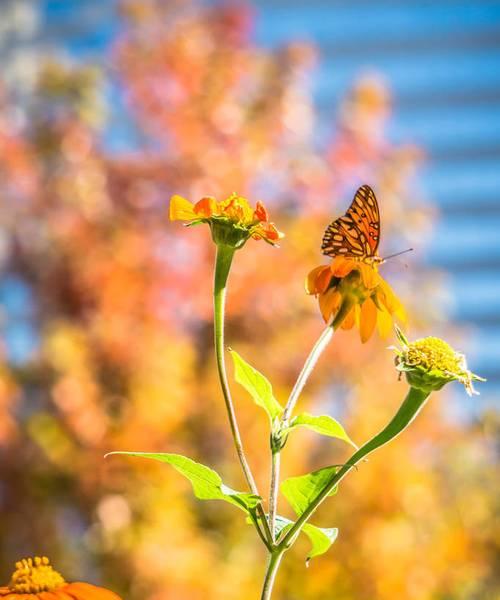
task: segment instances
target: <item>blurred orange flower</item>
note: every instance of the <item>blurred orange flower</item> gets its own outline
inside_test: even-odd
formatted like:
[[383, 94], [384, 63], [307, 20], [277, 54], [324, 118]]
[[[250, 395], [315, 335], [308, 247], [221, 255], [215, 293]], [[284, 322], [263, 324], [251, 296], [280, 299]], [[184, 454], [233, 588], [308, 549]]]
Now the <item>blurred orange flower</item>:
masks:
[[370, 264], [351, 258], [338, 256], [333, 259], [331, 264], [318, 266], [309, 273], [306, 280], [306, 293], [316, 295], [319, 299], [319, 307], [325, 323], [338, 316], [342, 320], [335, 325], [344, 329], [350, 329], [355, 325], [359, 326], [361, 340], [364, 344], [369, 339], [377, 326], [380, 335], [384, 337], [389, 334], [394, 316], [405, 321], [405, 309], [389, 285], [380, 275], [376, 264]]
[[16, 564], [16, 568], [8, 585], [0, 588], [0, 597], [4, 600], [121, 600], [119, 596], [108, 590], [81, 582], [67, 583], [59, 573], [53, 569], [47, 557], [36, 557], [19, 560]]
[[[204, 222], [209, 223], [214, 235], [214, 225], [218, 232], [228, 224], [232, 230], [240, 230], [236, 238], [242, 240], [241, 245], [250, 237], [257, 239], [262, 239], [274, 246], [284, 236], [269, 219], [269, 215], [263, 203], [258, 201], [254, 210], [246, 199], [234, 193], [223, 201], [218, 201], [213, 197], [205, 197], [194, 204], [179, 195], [175, 195], [171, 198], [170, 207], [170, 220], [180, 220], [187, 221], [193, 225]], [[214, 237], [214, 241], [220, 241]]]

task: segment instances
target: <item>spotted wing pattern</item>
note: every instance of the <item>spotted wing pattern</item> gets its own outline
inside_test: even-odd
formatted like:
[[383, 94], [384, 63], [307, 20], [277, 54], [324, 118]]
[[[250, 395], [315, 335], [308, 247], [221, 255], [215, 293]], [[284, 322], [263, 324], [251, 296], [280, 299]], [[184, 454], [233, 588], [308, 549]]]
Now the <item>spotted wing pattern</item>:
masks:
[[357, 191], [349, 208], [345, 214], [332, 222], [326, 229], [322, 242], [322, 248], [323, 254], [332, 257], [339, 255], [364, 260], [378, 257], [377, 252], [380, 236], [380, 216], [378, 204], [374, 193], [370, 186], [364, 184]]

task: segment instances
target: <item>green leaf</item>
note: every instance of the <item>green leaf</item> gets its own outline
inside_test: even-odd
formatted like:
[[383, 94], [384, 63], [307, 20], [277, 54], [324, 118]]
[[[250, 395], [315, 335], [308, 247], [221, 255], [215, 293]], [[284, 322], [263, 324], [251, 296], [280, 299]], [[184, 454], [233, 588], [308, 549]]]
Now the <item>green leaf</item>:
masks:
[[290, 423], [289, 430], [291, 430], [297, 427], [304, 427], [323, 435], [340, 439], [348, 443], [357, 449], [357, 445], [349, 438], [342, 425], [332, 417], [327, 415], [315, 416], [307, 413], [303, 413], [294, 418]]
[[277, 540], [281, 533], [286, 533], [291, 527], [295, 523], [291, 520], [276, 514], [275, 521], [275, 537]]
[[[338, 535], [338, 528], [321, 528], [306, 522], [302, 529], [303, 533], [307, 535], [311, 543], [311, 549], [306, 559], [307, 564], [310, 560], [315, 557], [325, 553], [335, 541]], [[285, 533], [290, 529], [294, 522], [281, 516], [276, 516], [275, 534], [277, 538], [281, 533]]]
[[283, 412], [283, 408], [274, 397], [271, 384], [264, 376], [245, 361], [236, 351], [231, 350], [235, 372], [235, 380], [246, 389], [253, 399], [256, 404], [264, 409], [270, 418], [272, 424], [276, 418], [281, 416]]
[[236, 506], [248, 513], [252, 512], [261, 501], [260, 497], [253, 494], [235, 491], [223, 484], [221, 477], [212, 469], [179, 454], [165, 453], [127, 452], [111, 452], [105, 456], [116, 455], [124, 455], [135, 456], [170, 464], [175, 469], [189, 480], [191, 484], [195, 495], [198, 499], [207, 500], [223, 500]]
[[[330, 466], [302, 476], [288, 478], [282, 482], [281, 487], [282, 492], [298, 516], [303, 513], [331, 479], [338, 470], [338, 466]], [[338, 487], [336, 485], [328, 496], [331, 496], [337, 493]]]
[[310, 551], [306, 559], [306, 564], [308, 564], [311, 559], [325, 553], [335, 541], [338, 535], [338, 528], [321, 528], [308, 523], [303, 526], [304, 533], [308, 536], [312, 546]]

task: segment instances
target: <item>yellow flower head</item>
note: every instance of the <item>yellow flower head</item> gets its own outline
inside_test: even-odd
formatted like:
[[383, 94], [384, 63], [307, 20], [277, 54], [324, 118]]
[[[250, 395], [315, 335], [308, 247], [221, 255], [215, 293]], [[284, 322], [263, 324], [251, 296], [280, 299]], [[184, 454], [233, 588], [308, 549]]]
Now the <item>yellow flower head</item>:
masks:
[[266, 207], [259, 201], [254, 210], [250, 205], [248, 200], [235, 194], [233, 194], [226, 199], [218, 202], [214, 197], [205, 197], [193, 204], [181, 196], [175, 195], [171, 198], [170, 207], [170, 220], [180, 220], [187, 221], [189, 226], [201, 223], [208, 223], [211, 229], [213, 239], [216, 244], [223, 244], [238, 248], [242, 247], [249, 238], [262, 239], [274, 246], [284, 236], [269, 219]]
[[9, 584], [0, 588], [0, 600], [70, 600], [121, 600], [116, 594], [103, 588], [80, 582], [68, 583], [62, 577], [51, 565], [48, 557], [36, 557], [23, 559], [17, 562]]
[[448, 344], [440, 338], [432, 337], [422, 338], [410, 343], [400, 329], [396, 328], [397, 335], [402, 347], [401, 350], [396, 349], [396, 366], [398, 370], [406, 375], [408, 383], [413, 387], [429, 392], [438, 390], [451, 381], [458, 381], [463, 384], [469, 395], [478, 394], [473, 388], [472, 381], [486, 381], [472, 372], [467, 367], [466, 356], [456, 351]]
[[389, 285], [379, 274], [377, 264], [373, 262], [369, 263], [352, 258], [338, 256], [333, 259], [331, 264], [317, 267], [310, 272], [306, 280], [306, 292], [318, 297], [320, 310], [325, 322], [331, 321], [335, 328], [351, 329], [355, 324], [359, 328], [361, 340], [364, 343], [370, 338], [376, 326], [381, 336], [386, 337], [391, 330], [393, 318], [405, 319], [405, 312], [403, 306]]

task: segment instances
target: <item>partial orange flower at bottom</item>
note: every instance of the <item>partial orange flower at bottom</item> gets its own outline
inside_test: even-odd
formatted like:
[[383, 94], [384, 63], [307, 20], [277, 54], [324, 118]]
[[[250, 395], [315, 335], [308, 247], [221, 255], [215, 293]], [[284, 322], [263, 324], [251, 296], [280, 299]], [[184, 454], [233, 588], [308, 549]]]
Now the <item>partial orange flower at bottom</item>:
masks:
[[394, 316], [404, 321], [406, 317], [404, 307], [389, 285], [379, 274], [377, 264], [364, 262], [357, 259], [338, 256], [333, 259], [331, 264], [317, 267], [310, 272], [306, 280], [306, 293], [318, 296], [320, 311], [326, 323], [332, 321], [336, 328], [350, 329], [355, 325], [359, 328], [361, 340], [364, 343], [370, 338], [376, 327], [383, 338], [390, 333]]
[[0, 600], [122, 600], [116, 594], [106, 589], [82, 582], [67, 583], [61, 575], [53, 569], [47, 557], [24, 558], [16, 563], [16, 568], [8, 585], [0, 588]]

